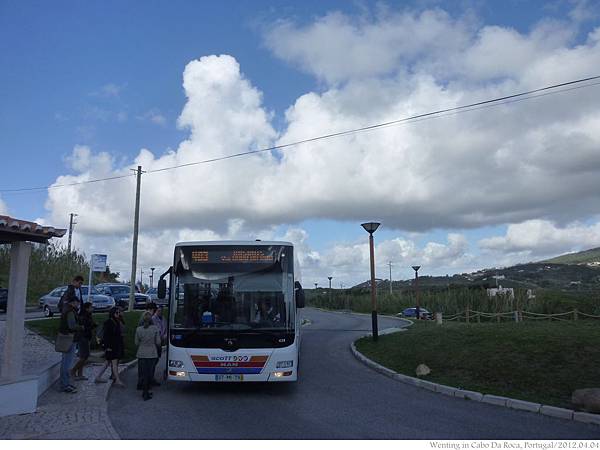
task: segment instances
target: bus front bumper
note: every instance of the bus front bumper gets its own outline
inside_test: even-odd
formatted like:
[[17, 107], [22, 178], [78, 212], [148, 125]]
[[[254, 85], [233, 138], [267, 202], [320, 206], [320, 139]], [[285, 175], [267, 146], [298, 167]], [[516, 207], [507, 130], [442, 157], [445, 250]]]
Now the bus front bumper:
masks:
[[243, 349], [233, 352], [228, 352], [218, 349], [195, 349], [170, 347], [169, 356], [168, 379], [174, 381], [217, 382], [292, 382], [298, 380], [298, 349], [295, 343], [288, 347], [272, 349]]
[[173, 381], [212, 382], [293, 382], [297, 381], [297, 371], [294, 369], [285, 369], [272, 372], [266, 372], [259, 374], [201, 374], [190, 372], [169, 370], [168, 380]]

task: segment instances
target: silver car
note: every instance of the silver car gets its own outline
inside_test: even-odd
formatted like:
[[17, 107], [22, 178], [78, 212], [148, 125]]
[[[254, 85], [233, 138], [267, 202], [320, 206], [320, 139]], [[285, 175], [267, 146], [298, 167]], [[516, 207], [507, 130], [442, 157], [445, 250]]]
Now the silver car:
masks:
[[[55, 313], [59, 313], [58, 306], [60, 299], [69, 286], [63, 286], [57, 288], [40, 298], [39, 303], [44, 312], [44, 317], [52, 317]], [[107, 311], [115, 305], [114, 299], [109, 296], [100, 294], [93, 286], [92, 289], [89, 301], [93, 304], [93, 311]], [[80, 289], [83, 302], [88, 302], [88, 286], [82, 286]]]

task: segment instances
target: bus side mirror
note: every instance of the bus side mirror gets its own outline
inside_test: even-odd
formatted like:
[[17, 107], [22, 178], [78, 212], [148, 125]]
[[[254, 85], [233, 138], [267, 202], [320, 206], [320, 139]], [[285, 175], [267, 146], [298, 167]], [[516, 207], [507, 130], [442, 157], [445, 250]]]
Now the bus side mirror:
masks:
[[157, 297], [162, 300], [165, 299], [166, 295], [166, 280], [161, 278], [158, 282], [157, 293]]
[[297, 280], [295, 283], [295, 293], [296, 307], [299, 308], [304, 308], [305, 306], [305, 294], [303, 289], [301, 285]]

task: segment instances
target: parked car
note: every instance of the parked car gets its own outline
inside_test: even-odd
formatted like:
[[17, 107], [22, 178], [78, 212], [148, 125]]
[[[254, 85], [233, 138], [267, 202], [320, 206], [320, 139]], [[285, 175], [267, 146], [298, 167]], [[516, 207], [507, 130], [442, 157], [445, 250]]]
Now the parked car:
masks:
[[[69, 286], [62, 286], [53, 290], [49, 293], [40, 298], [39, 303], [46, 317], [52, 317], [54, 314], [59, 313], [58, 306], [60, 299]], [[115, 301], [112, 297], [99, 293], [93, 286], [92, 288], [90, 299], [93, 306], [93, 311], [106, 311], [115, 306]], [[83, 302], [86, 302], [88, 298], [88, 286], [82, 286], [80, 289]]]
[[[94, 287], [92, 287], [90, 299], [92, 303], [94, 312], [107, 311], [116, 305], [114, 298], [108, 295], [102, 294]], [[82, 298], [84, 302], [88, 302], [88, 286], [81, 286], [81, 292]]]
[[[103, 294], [112, 297], [115, 301], [116, 305], [124, 308], [128, 308], [129, 302], [130, 286], [125, 284], [117, 283], [102, 283], [95, 286], [98, 291]], [[134, 298], [134, 309], [145, 309], [146, 304], [150, 302], [150, 298], [148, 295], [139, 293], [136, 292]]]
[[2, 288], [0, 288], [0, 310], [4, 311], [5, 313], [7, 310], [7, 305], [8, 289]]
[[44, 296], [39, 299], [40, 308], [43, 309], [44, 315], [46, 317], [52, 317], [56, 313], [58, 313], [58, 303], [61, 297], [68, 287], [66, 286], [56, 288]]
[[[398, 314], [404, 317], [409, 317], [416, 318], [416, 307], [410, 307], [412, 308], [407, 308], [400, 314]], [[433, 318], [433, 314], [429, 311], [426, 309], [422, 307], [419, 308], [420, 314], [420, 318], [424, 320], [429, 320]]]
[[169, 289], [167, 289], [167, 293], [164, 299], [159, 299], [158, 296], [158, 289], [156, 288], [151, 288], [145, 293], [149, 296], [150, 300], [160, 306], [168, 306], [169, 302]]

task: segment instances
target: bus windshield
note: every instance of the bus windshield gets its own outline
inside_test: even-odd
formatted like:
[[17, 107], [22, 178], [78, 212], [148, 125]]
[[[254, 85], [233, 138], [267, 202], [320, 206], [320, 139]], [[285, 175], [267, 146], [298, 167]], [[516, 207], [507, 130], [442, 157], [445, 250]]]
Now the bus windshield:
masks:
[[294, 320], [293, 295], [293, 263], [292, 246], [216, 246], [194, 246], [176, 247], [175, 254], [173, 302], [175, 307], [171, 325], [173, 329], [191, 329], [203, 331], [235, 330], [239, 331], [262, 330], [279, 330], [293, 328]]

